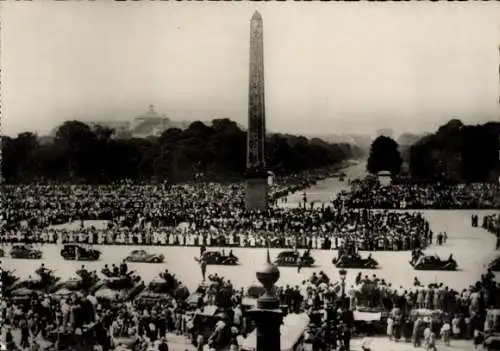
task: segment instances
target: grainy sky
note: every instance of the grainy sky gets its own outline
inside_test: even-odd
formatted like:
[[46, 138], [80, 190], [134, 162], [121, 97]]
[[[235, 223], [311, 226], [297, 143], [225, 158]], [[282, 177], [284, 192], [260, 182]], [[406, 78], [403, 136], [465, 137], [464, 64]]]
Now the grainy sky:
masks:
[[215, 3], [135, 2], [117, 3], [104, 1], [34, 2], [1, 2], [2, 129], [8, 136], [28, 129], [44, 134], [66, 119], [99, 120], [129, 120], [141, 113], [151, 104], [174, 120], [187, 120], [229, 117], [246, 126], [247, 115], [249, 26], [252, 13], [258, 9], [263, 16], [264, 32], [267, 126], [272, 131], [299, 133], [370, 133], [387, 126], [398, 132], [432, 131], [451, 118], [459, 118], [467, 124], [500, 119], [499, 86], [500, 3]]

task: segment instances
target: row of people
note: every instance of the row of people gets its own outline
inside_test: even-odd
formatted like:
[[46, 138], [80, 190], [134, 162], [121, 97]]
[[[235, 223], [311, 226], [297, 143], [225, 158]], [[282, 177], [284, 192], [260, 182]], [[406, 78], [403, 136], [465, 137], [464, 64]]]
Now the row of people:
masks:
[[392, 184], [387, 186], [383, 186], [372, 180], [359, 180], [351, 184], [351, 190], [343, 192], [337, 200], [350, 207], [359, 208], [415, 209], [500, 209], [500, 184], [496, 183], [478, 183], [453, 185], [441, 184]]
[[374, 251], [386, 251], [411, 250], [415, 248], [424, 248], [432, 242], [427, 238], [418, 236], [414, 234], [407, 236], [383, 236], [379, 235], [372, 237], [360, 237], [359, 233], [349, 232], [343, 232], [333, 235], [312, 233], [309, 237], [305, 235], [298, 236], [289, 234], [258, 231], [260, 232], [235, 235], [211, 233], [192, 234], [180, 232], [168, 233], [161, 233], [133, 232], [123, 231], [119, 233], [99, 233], [95, 236], [87, 235], [86, 231], [80, 231], [76, 234], [64, 232], [60, 233], [60, 238], [56, 235], [40, 235], [40, 237], [17, 235], [13, 237], [4, 237], [2, 241], [6, 243], [30, 243], [34, 244], [57, 243], [67, 244], [71, 243], [80, 244], [118, 245], [191, 246], [224, 247], [259, 248], [270, 246], [276, 248], [308, 248], [318, 250], [325, 250], [338, 249], [346, 240], [356, 241], [359, 250]]
[[2, 240], [9, 242], [57, 242], [60, 238], [63, 243], [74, 242], [100, 244], [168, 245], [197, 246], [203, 245], [212, 246], [266, 247], [268, 238], [272, 247], [309, 247], [315, 249], [328, 249], [339, 246], [341, 241], [348, 239], [358, 241], [358, 246], [366, 250], [406, 250], [418, 247], [426, 247], [432, 240], [432, 232], [426, 219], [419, 213], [357, 210], [335, 210], [330, 207], [320, 209], [306, 210], [302, 209], [288, 210], [278, 209], [265, 216], [245, 216], [238, 218], [217, 218], [215, 214], [199, 226], [194, 220], [175, 227], [161, 227], [145, 226], [132, 228], [115, 225], [105, 228], [85, 227], [84, 225], [74, 229], [46, 228], [47, 229], [25, 228], [6, 230]]

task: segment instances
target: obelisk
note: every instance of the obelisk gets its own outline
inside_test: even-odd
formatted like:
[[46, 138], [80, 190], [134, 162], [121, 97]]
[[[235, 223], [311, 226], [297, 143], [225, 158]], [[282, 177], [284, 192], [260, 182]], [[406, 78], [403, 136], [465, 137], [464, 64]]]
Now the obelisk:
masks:
[[249, 84], [248, 119], [247, 144], [246, 185], [246, 192], [245, 205], [247, 210], [253, 210], [257, 209], [264, 210], [267, 208], [268, 196], [268, 177], [265, 160], [265, 102], [264, 79], [263, 44], [263, 26], [261, 14], [256, 11], [251, 18], [250, 31], [250, 61]]

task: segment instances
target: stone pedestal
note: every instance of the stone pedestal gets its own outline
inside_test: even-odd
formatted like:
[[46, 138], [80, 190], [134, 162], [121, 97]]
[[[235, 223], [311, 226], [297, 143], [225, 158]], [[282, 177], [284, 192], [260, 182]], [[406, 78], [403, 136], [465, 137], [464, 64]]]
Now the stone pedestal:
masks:
[[246, 179], [246, 185], [245, 206], [247, 210], [266, 210], [268, 203], [268, 179], [261, 177], [250, 177]]
[[271, 309], [273, 310], [257, 308], [247, 312], [250, 318], [255, 321], [257, 327], [256, 334], [257, 339], [256, 342], [256, 351], [280, 351], [281, 347], [280, 343], [281, 339], [280, 327], [283, 320], [283, 314], [281, 309]]

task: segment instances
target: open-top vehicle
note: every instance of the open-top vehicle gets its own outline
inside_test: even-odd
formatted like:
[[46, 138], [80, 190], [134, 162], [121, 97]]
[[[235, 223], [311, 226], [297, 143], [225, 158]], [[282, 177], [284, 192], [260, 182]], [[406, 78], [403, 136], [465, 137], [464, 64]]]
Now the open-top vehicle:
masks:
[[[207, 264], [208, 265], [238, 265], [239, 263], [239, 259], [230, 252], [228, 255], [226, 255], [219, 251], [207, 251], [203, 253], [202, 258]], [[201, 259], [195, 259], [198, 261]]]
[[232, 334], [229, 322], [219, 328], [218, 329], [219, 321], [225, 320], [223, 310], [213, 305], [209, 305], [204, 307], [203, 311], [199, 311], [192, 313], [188, 313], [188, 316], [192, 318], [188, 323], [190, 327], [189, 332], [195, 335], [202, 335], [205, 340], [211, 340], [214, 349], [221, 350], [227, 349], [231, 340]]
[[174, 279], [165, 279], [164, 277], [160, 277], [152, 280], [149, 284], [146, 289], [141, 292], [135, 300], [137, 304], [144, 306], [148, 306], [153, 305], [159, 302], [164, 302], [168, 301], [173, 298], [178, 298], [184, 301], [189, 295], [189, 291], [186, 286], [182, 285], [178, 280]]
[[187, 305], [192, 309], [196, 309], [201, 301], [202, 298], [211, 286], [211, 285], [215, 283], [206, 281], [200, 284], [196, 289], [196, 290], [191, 293], [186, 300]]
[[98, 300], [111, 302], [118, 299], [122, 301], [128, 301], [133, 299], [146, 287], [140, 276], [134, 275], [134, 272], [130, 272], [125, 275], [116, 277], [109, 277], [103, 281], [99, 282], [95, 288], [96, 292], [95, 295]]
[[415, 270], [439, 270], [454, 271], [459, 267], [454, 259], [442, 260], [436, 255], [432, 256], [428, 256], [422, 255], [415, 261], [410, 261], [410, 265], [411, 264]]
[[76, 272], [77, 276], [69, 279], [56, 285], [52, 290], [53, 293], [57, 295], [61, 295], [68, 291], [71, 292], [81, 291], [90, 292], [94, 291], [97, 287], [97, 285], [100, 281], [100, 277], [91, 274], [87, 271], [82, 269]]
[[8, 294], [12, 288], [20, 279], [14, 275], [14, 271], [5, 270], [1, 270], [1, 276], [0, 280], [2, 283], [2, 293], [4, 294]]
[[377, 268], [378, 264], [376, 260], [371, 257], [371, 255], [366, 258], [362, 258], [358, 253], [353, 255], [341, 255], [340, 257], [332, 259], [332, 263], [337, 266], [336, 267], [340, 268], [369, 269], [373, 269]]
[[11, 289], [14, 294], [15, 290], [21, 289], [25, 289], [42, 292], [50, 292], [54, 287], [59, 282], [60, 278], [53, 275], [53, 271], [46, 269], [38, 269], [36, 272], [39, 278], [33, 278], [30, 276], [27, 280], [18, 281], [12, 285]]
[[306, 252], [302, 256], [296, 251], [284, 251], [279, 253], [274, 263], [279, 266], [298, 266], [300, 257], [302, 267], [310, 267], [314, 265], [315, 259]]
[[90, 247], [85, 246], [76, 244], [66, 244], [60, 252], [61, 256], [66, 260], [76, 260], [95, 261], [99, 259], [101, 254], [100, 250], [93, 249]]
[[165, 257], [161, 254], [155, 254], [149, 253], [145, 250], [139, 249], [140, 250], [135, 250], [131, 251], [129, 255], [125, 259], [125, 261], [132, 262], [154, 263], [160, 263], [164, 262]]
[[18, 259], [41, 259], [43, 256], [42, 251], [35, 249], [33, 246], [29, 245], [21, 244], [17, 244], [19, 245], [15, 245], [11, 248], [10, 253], [11, 258]]

